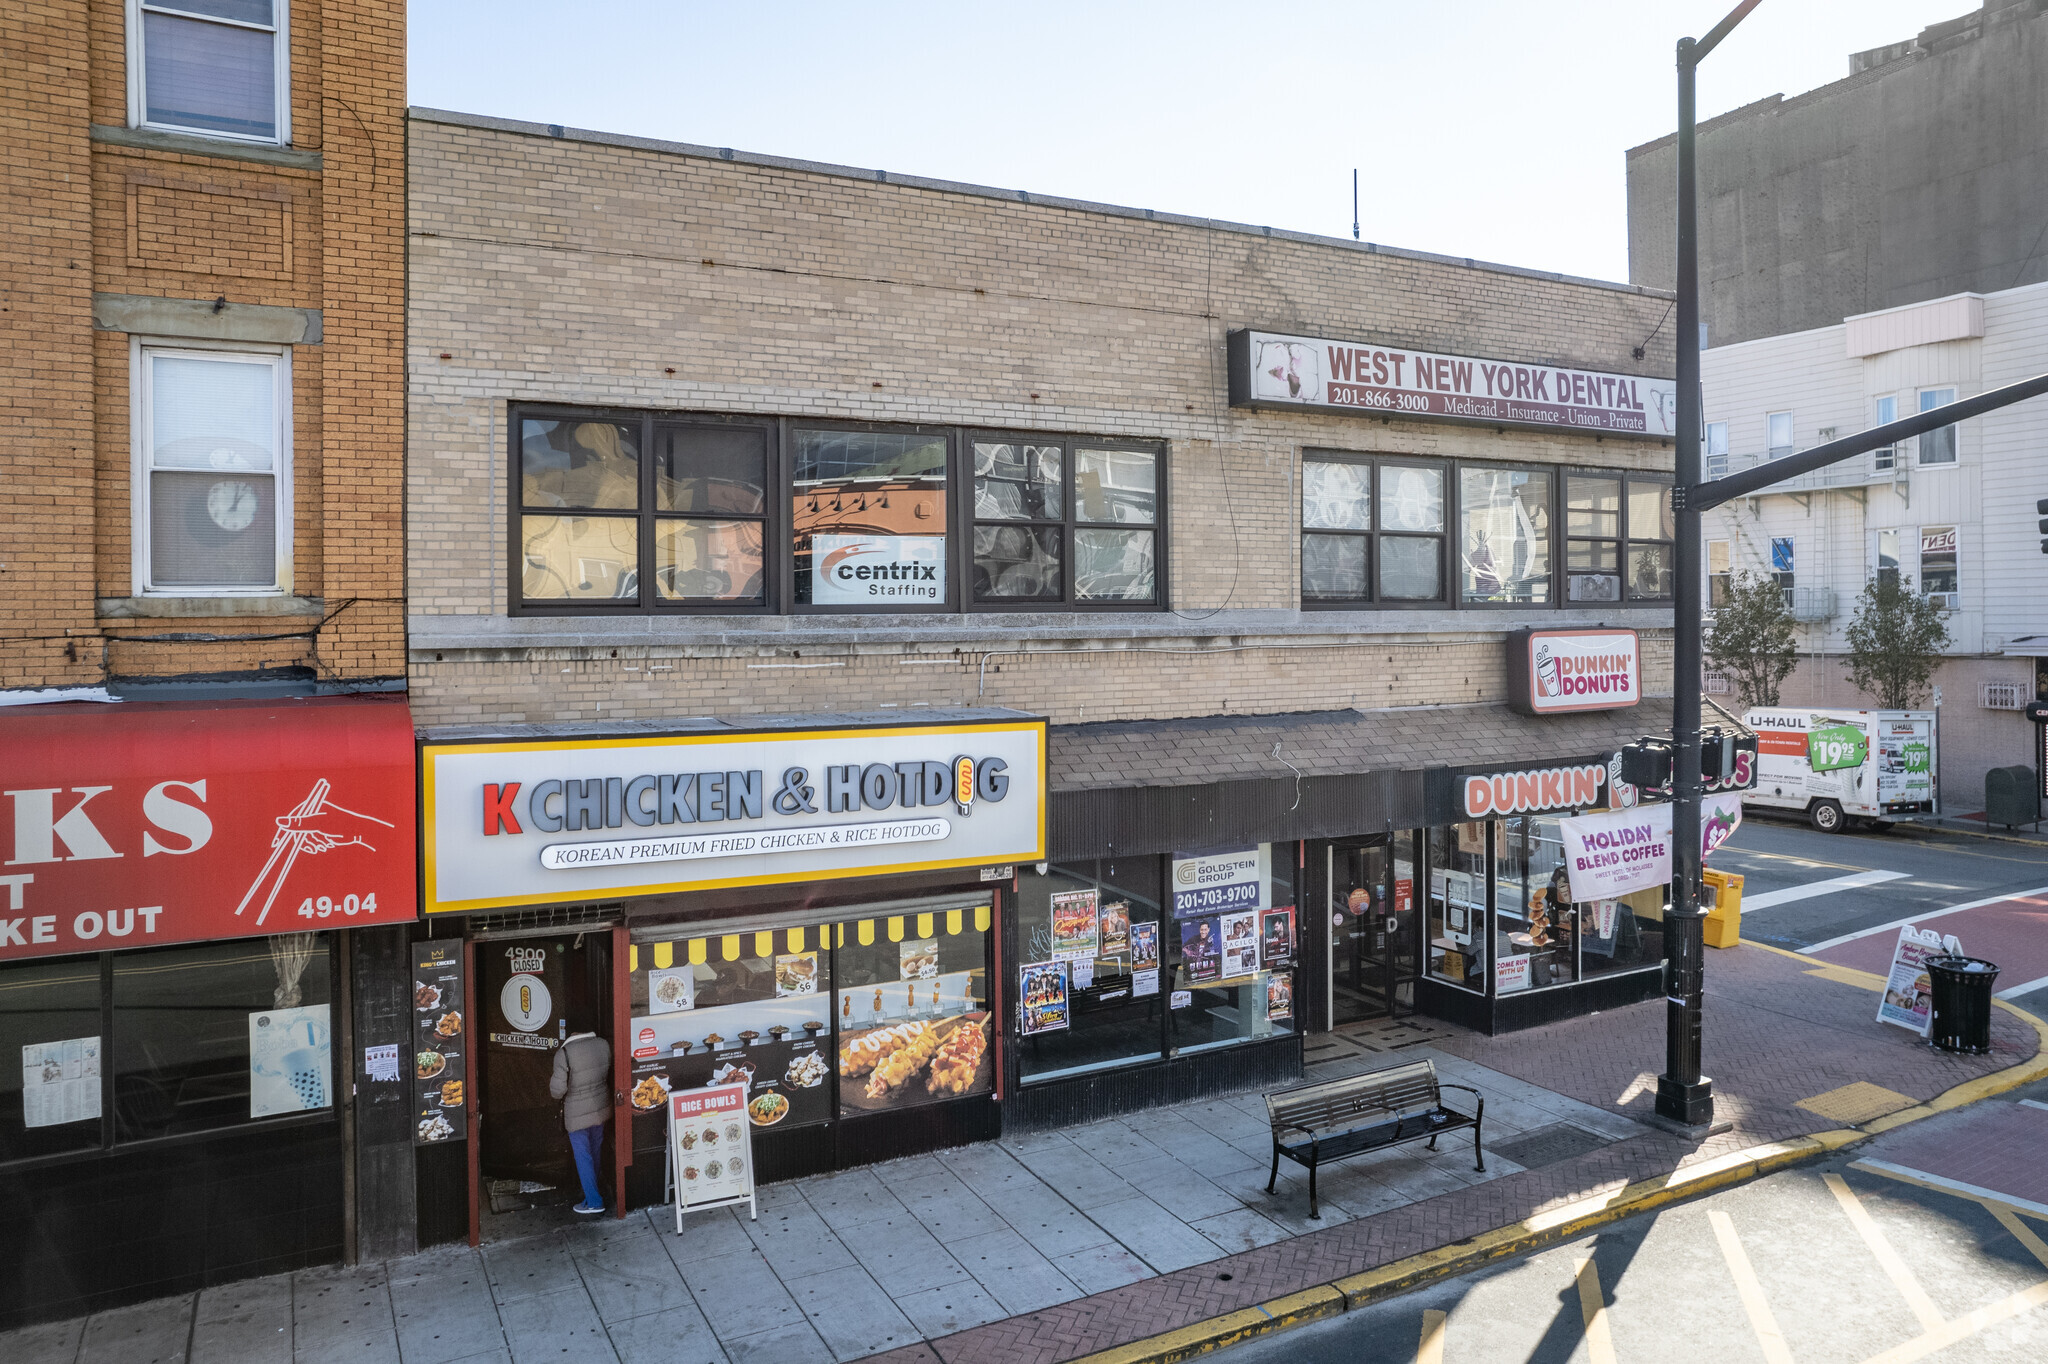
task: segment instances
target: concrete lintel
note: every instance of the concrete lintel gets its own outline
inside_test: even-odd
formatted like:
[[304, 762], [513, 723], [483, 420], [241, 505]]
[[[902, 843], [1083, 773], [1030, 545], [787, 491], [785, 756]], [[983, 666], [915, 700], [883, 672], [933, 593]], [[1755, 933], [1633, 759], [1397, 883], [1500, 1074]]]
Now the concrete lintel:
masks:
[[237, 142], [183, 133], [95, 124], [90, 126], [90, 140], [103, 144], [257, 163], [316, 172], [323, 169], [322, 153], [302, 149]]
[[96, 615], [103, 619], [191, 619], [233, 617], [319, 617], [325, 614], [325, 599], [280, 595], [257, 596], [215, 596], [99, 598], [96, 603]]
[[126, 294], [94, 293], [93, 317], [96, 330], [180, 338], [299, 345], [319, 344], [323, 338], [322, 312], [314, 309], [229, 302], [216, 310], [216, 300], [170, 298]]

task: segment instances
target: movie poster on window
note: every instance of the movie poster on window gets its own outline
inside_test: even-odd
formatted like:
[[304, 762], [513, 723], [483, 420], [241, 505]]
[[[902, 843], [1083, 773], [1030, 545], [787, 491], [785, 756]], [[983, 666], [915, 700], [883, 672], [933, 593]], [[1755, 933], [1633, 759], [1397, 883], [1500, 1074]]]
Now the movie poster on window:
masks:
[[1129, 938], [1131, 926], [1128, 902], [1115, 901], [1101, 904], [1099, 914], [1099, 954], [1104, 956], [1119, 955], [1129, 950]]
[[1068, 961], [1055, 961], [1024, 966], [1020, 973], [1020, 1034], [1033, 1035], [1064, 1030], [1068, 1027]]
[[1291, 1018], [1291, 993], [1292, 977], [1285, 973], [1274, 973], [1267, 978], [1266, 985], [1267, 1018], [1277, 1021]]
[[1131, 963], [1133, 969], [1156, 969], [1159, 965], [1159, 924], [1155, 922], [1138, 922], [1130, 925], [1130, 941]]
[[101, 1116], [101, 1086], [100, 1037], [94, 1036], [22, 1046], [22, 1095], [24, 1127], [35, 1128], [96, 1119]]
[[1220, 929], [1216, 917], [1182, 920], [1180, 925], [1182, 968], [1186, 980], [1194, 984], [1214, 983], [1222, 977], [1222, 946]]
[[1260, 938], [1257, 911], [1220, 916], [1223, 958], [1223, 974], [1227, 979], [1254, 974], [1259, 970], [1259, 954]]
[[253, 1012], [249, 1016], [250, 1118], [328, 1108], [332, 1102], [332, 1056], [329, 1005], [318, 1005]]
[[1283, 970], [1295, 965], [1295, 911], [1291, 905], [1262, 911], [1260, 915], [1261, 958], [1268, 969]]
[[1098, 891], [1092, 889], [1056, 893], [1051, 896], [1051, 955], [1054, 960], [1063, 961], [1085, 956], [1092, 960], [1098, 953]]

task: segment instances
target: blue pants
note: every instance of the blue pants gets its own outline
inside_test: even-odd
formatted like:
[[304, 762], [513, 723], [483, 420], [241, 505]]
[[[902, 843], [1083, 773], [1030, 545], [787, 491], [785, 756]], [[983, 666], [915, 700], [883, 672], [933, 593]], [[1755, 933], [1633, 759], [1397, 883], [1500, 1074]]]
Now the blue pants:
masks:
[[597, 1167], [602, 1147], [604, 1128], [601, 1123], [568, 1133], [576, 1169], [583, 1188], [584, 1206], [594, 1208], [602, 1207], [604, 1203], [598, 1180]]

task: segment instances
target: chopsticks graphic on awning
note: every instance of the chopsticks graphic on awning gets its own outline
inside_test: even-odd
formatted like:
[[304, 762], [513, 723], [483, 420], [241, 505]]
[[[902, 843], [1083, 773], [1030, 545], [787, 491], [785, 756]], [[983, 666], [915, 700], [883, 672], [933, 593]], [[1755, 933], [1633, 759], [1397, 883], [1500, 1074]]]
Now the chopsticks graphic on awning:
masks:
[[328, 801], [331, 784], [324, 778], [316, 780], [308, 796], [277, 822], [278, 827], [272, 841], [270, 856], [238, 905], [235, 914], [240, 917], [267, 880], [270, 884], [256, 923], [263, 925], [300, 852], [316, 855], [343, 847], [360, 846], [374, 852], [374, 846], [353, 833], [306, 826], [304, 822], [328, 814], [337, 814], [389, 828], [395, 827], [392, 823], [353, 811]]

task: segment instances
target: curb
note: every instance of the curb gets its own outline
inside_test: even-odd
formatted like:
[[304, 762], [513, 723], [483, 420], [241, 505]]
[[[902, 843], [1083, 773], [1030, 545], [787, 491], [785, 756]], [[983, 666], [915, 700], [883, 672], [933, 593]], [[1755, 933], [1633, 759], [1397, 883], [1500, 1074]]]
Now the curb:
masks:
[[[1605, 1224], [1731, 1187], [1853, 1146], [1901, 1126], [1995, 1096], [2048, 1075], [2048, 1023], [2002, 999], [1993, 1003], [2032, 1025], [2041, 1043], [2034, 1057], [1956, 1086], [1933, 1098], [1863, 1124], [1752, 1147], [1598, 1195], [1576, 1200], [1510, 1225], [1354, 1275], [1072, 1360], [1068, 1364], [1173, 1364], [1232, 1345], [1356, 1309], [1514, 1255], [1566, 1241]], [[1818, 961], [1797, 952], [1753, 942], [1746, 944], [1812, 964], [1840, 983], [1881, 991], [1883, 977]]]

